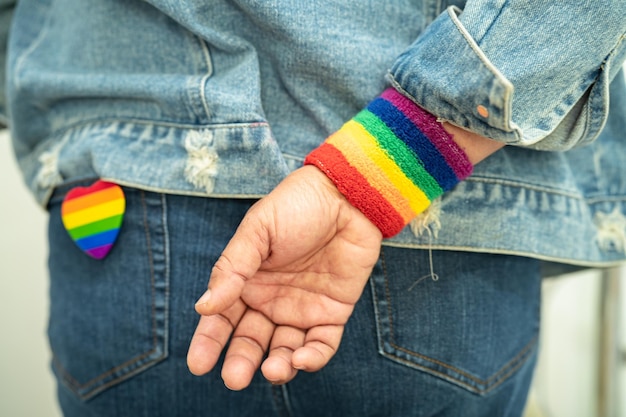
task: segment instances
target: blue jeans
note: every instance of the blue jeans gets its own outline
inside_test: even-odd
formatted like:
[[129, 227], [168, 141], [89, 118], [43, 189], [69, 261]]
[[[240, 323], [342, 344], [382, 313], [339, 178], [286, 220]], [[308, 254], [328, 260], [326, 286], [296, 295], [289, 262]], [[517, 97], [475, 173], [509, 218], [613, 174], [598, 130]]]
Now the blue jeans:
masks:
[[[517, 416], [522, 413], [536, 360], [540, 297], [540, 262], [522, 257], [443, 251], [429, 251], [384, 247], [379, 261], [347, 327], [338, 353], [321, 372], [301, 373], [286, 386], [273, 386], [257, 375], [248, 389], [236, 393], [224, 388], [218, 369], [202, 377], [194, 377], [186, 368], [187, 348], [198, 319], [192, 305], [205, 290], [210, 270], [252, 201], [173, 196], [126, 188], [127, 210], [117, 243], [104, 261], [93, 260], [79, 251], [62, 227], [59, 204], [66, 190], [58, 189], [50, 204], [50, 290], [51, 304], [49, 334], [60, 404], [66, 416], [129, 416], [134, 417], [227, 416]], [[435, 281], [430, 274], [430, 254], [432, 259]]]

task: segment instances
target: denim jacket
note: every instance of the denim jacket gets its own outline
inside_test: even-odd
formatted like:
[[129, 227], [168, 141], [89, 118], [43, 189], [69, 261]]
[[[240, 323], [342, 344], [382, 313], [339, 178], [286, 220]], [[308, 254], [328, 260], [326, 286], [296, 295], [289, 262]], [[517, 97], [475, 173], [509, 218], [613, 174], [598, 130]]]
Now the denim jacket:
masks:
[[43, 207], [56, 186], [95, 177], [142, 189], [194, 196], [247, 198], [265, 195], [291, 171], [301, 166], [305, 156], [390, 84], [437, 117], [509, 145], [476, 166], [473, 175], [446, 195], [430, 214], [425, 234], [407, 229], [384, 244], [407, 247], [477, 251], [514, 254], [579, 265], [607, 265], [626, 258], [626, 95], [622, 65], [626, 57], [626, 1], [473, 0], [311, 1], [285, 0], [0, 0], [0, 36], [8, 37], [5, 83], [0, 83], [0, 120], [10, 127], [16, 155], [26, 182]]

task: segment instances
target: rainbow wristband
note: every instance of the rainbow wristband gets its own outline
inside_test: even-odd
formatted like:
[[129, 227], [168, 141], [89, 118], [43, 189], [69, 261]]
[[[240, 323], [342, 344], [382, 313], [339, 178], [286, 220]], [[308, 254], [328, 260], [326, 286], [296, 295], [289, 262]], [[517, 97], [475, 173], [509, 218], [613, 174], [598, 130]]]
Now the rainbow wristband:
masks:
[[459, 182], [471, 174], [473, 167], [464, 151], [456, 144], [435, 117], [392, 88], [389, 88], [306, 157], [305, 164], [317, 166], [330, 178], [348, 201], [364, 213], [381, 231], [384, 237], [390, 237], [397, 234], [416, 216], [427, 208], [433, 200], [452, 188]]

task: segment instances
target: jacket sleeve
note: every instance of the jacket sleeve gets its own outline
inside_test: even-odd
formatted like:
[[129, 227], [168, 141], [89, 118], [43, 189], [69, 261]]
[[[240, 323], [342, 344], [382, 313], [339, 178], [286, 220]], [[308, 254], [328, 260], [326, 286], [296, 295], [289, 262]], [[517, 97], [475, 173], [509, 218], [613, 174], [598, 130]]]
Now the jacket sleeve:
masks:
[[608, 112], [609, 84], [619, 71], [626, 56], [626, 0], [583, 1], [573, 0], [555, 2], [544, 0], [469, 0], [463, 11], [452, 6], [441, 14], [396, 61], [390, 71], [390, 78], [394, 87], [437, 117], [479, 134], [508, 144], [547, 150], [565, 150], [594, 140], [603, 128]]
[[486, 137], [508, 144], [548, 150], [563, 150], [594, 140], [607, 122], [609, 82], [618, 74], [626, 54], [623, 40], [625, 31], [624, 0], [594, 2], [533, 0], [469, 0], [463, 12], [453, 6], [436, 19], [406, 52], [400, 56], [389, 72], [394, 89], [388, 90], [307, 156], [304, 163], [315, 165], [327, 175], [347, 199], [364, 213], [381, 231], [385, 238], [398, 233], [437, 198], [471, 173], [473, 167], [464, 151], [458, 147], [439, 122], [445, 120]]
[[6, 76], [7, 54], [8, 37], [14, 8], [17, 0], [0, 0], [0, 128], [3, 127], [8, 126], [7, 103], [6, 96]]

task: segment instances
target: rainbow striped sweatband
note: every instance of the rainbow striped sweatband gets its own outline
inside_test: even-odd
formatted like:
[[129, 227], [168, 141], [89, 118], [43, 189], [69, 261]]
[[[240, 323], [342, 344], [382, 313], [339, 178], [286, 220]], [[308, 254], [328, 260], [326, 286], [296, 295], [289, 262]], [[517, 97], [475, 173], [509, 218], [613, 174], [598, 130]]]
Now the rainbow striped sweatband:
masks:
[[306, 157], [305, 164], [314, 165], [323, 171], [351, 203], [365, 214], [381, 231], [384, 237], [390, 237], [398, 233], [416, 216], [427, 208], [433, 200], [452, 188], [459, 182], [471, 174], [473, 167], [464, 151], [460, 148], [435, 117], [392, 88], [389, 88]]

